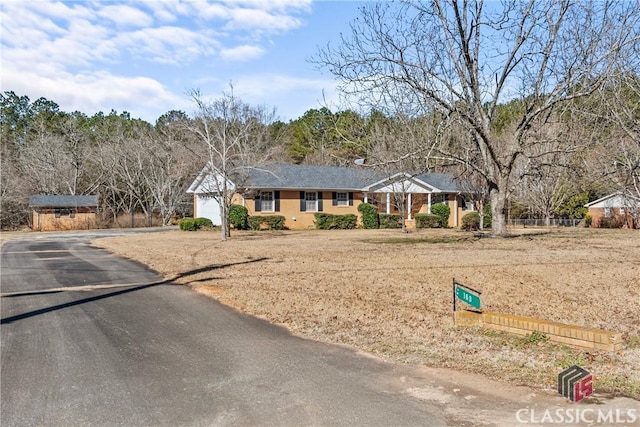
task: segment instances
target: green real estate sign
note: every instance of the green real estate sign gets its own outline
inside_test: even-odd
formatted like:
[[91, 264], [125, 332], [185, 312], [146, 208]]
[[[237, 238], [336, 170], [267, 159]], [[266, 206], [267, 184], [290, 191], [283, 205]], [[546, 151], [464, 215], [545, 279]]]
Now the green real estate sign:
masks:
[[480, 298], [479, 296], [460, 286], [456, 285], [455, 290], [456, 297], [460, 300], [479, 310], [480, 310], [481, 304]]

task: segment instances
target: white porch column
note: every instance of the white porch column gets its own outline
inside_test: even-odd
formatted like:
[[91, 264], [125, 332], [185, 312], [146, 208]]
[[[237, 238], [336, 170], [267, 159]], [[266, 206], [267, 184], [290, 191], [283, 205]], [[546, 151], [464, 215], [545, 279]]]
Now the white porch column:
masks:
[[427, 213], [430, 214], [431, 214], [431, 206], [432, 194], [430, 193], [428, 193], [427, 208]]
[[408, 193], [407, 198], [407, 206], [408, 216], [408, 220], [411, 220], [412, 218], [411, 208], [412, 206], [412, 193]]
[[391, 213], [390, 197], [390, 193], [386, 193], [386, 213], [389, 214]]
[[364, 201], [362, 202], [367, 203], [368, 203], [368, 193], [364, 193]]
[[454, 195], [454, 227], [458, 227], [458, 196], [456, 195]]

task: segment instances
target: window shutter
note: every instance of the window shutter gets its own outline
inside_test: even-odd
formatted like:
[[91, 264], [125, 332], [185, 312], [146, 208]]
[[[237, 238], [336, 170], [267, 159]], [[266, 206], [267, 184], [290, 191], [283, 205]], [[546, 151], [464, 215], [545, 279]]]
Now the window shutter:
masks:
[[300, 191], [300, 210], [301, 212], [305, 212], [306, 210], [306, 206], [305, 193], [304, 191]]
[[321, 212], [323, 211], [323, 194], [322, 192], [318, 192], [317, 195], [317, 201], [318, 211]]
[[348, 202], [349, 206], [353, 206], [354, 198], [354, 194], [353, 192], [349, 192], [348, 197], [349, 201]]
[[257, 192], [255, 198], [255, 202], [254, 211], [256, 212], [260, 212], [261, 210], [261, 205], [260, 194], [261, 193]]
[[280, 191], [274, 191], [274, 204], [275, 212], [279, 212], [280, 210]]
[[332, 192], [332, 206], [337, 206], [338, 204], [337, 196], [337, 192]]

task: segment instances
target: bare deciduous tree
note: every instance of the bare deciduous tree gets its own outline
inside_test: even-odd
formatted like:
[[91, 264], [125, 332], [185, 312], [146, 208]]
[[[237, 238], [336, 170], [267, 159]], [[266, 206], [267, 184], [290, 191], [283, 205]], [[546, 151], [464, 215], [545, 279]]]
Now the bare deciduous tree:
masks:
[[195, 117], [185, 123], [186, 129], [197, 137], [198, 141], [205, 145], [208, 157], [207, 165], [212, 179], [208, 180], [209, 192], [220, 206], [222, 240], [226, 241], [230, 236], [229, 211], [234, 193], [241, 187], [249, 169], [257, 167], [268, 158], [269, 126], [275, 118], [275, 110], [260, 106], [256, 107], [246, 104], [236, 97], [231, 86], [229, 91], [213, 101], [207, 101], [198, 90], [193, 90], [189, 93], [196, 106]]
[[[360, 18], [353, 22], [351, 34], [336, 47], [330, 45], [320, 51], [315, 61], [343, 80], [344, 93], [374, 105], [386, 105], [390, 99], [401, 99], [428, 115], [440, 115], [443, 124], [454, 121], [467, 133], [466, 149], [477, 154], [466, 158], [449, 149], [445, 141], [439, 141], [440, 156], [466, 164], [486, 179], [492, 206], [492, 232], [496, 235], [505, 235], [508, 197], [518, 180], [516, 165], [534, 152], [539, 154], [535, 132], [559, 108], [568, 101], [591, 95], [610, 77], [621, 62], [638, 63], [640, 28], [640, 9], [637, 2], [611, 1], [528, 1], [512, 0], [500, 2], [434, 0], [423, 1], [379, 2], [363, 6]], [[523, 106], [511, 120], [515, 125], [509, 133], [498, 134], [495, 127], [500, 105], [512, 99], [520, 99]]]

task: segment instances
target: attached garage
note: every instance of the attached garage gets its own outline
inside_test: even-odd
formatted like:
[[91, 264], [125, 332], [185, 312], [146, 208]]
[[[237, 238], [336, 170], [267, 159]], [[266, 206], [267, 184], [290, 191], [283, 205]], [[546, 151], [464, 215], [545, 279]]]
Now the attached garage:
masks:
[[221, 223], [220, 206], [216, 199], [212, 195], [208, 194], [200, 194], [194, 193], [194, 217], [208, 218], [212, 221], [214, 225], [220, 225]]

